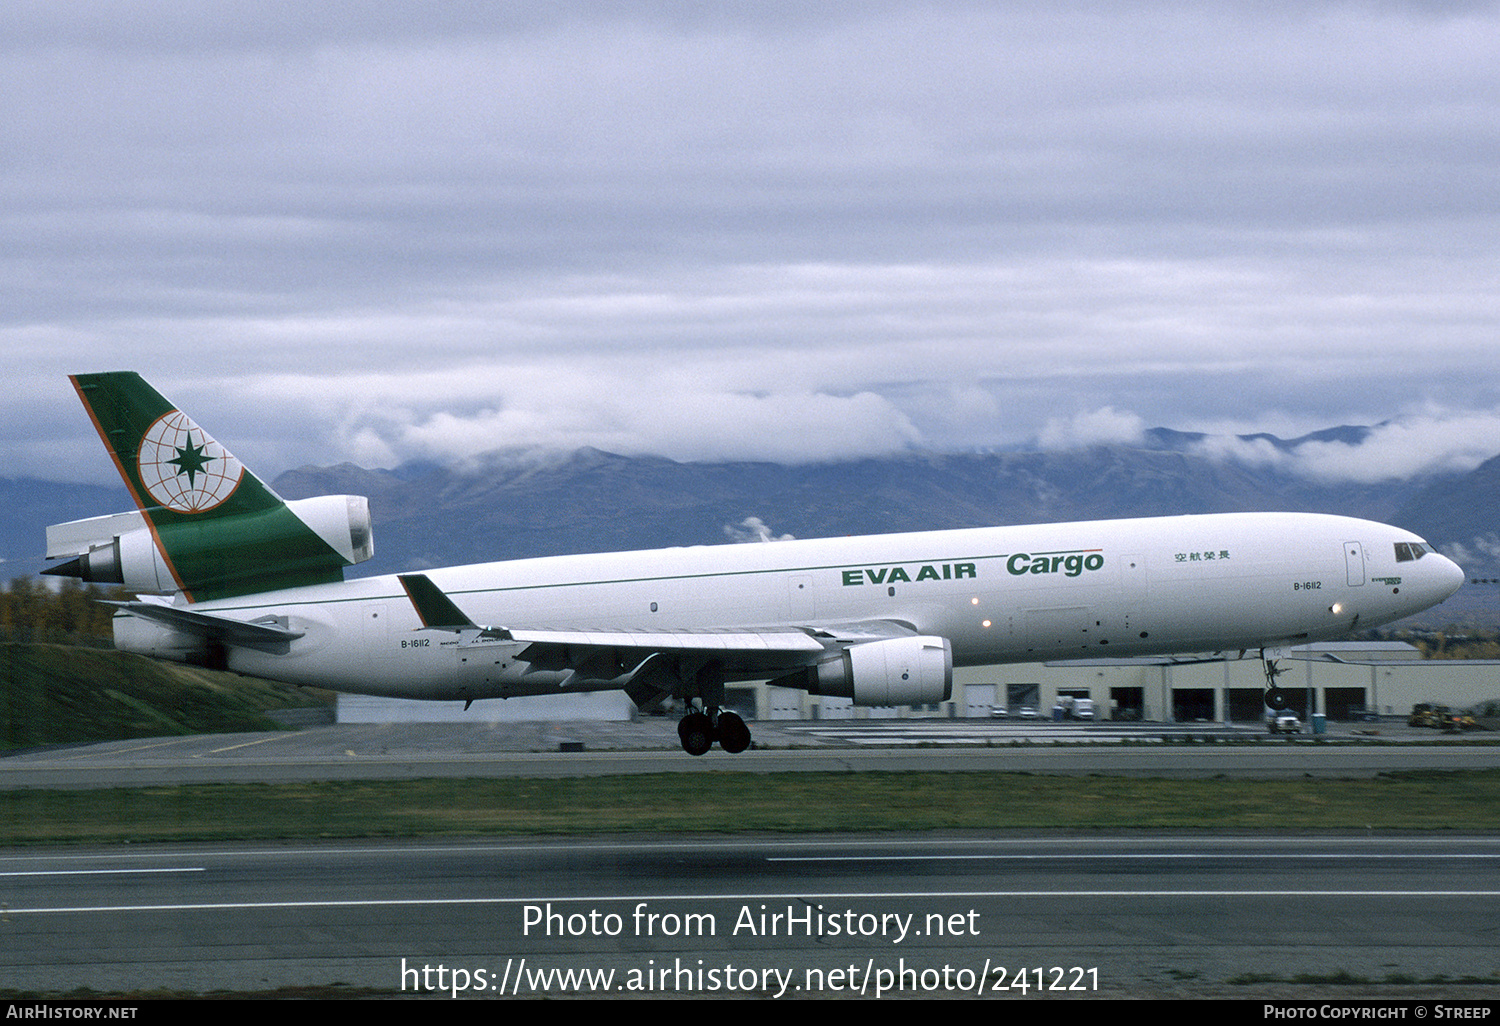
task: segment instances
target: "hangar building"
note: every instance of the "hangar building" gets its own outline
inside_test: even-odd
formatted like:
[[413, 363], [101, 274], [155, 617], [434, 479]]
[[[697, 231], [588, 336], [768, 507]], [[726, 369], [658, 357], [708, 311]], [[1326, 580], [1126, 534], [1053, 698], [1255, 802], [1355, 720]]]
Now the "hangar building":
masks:
[[[812, 697], [800, 691], [752, 683], [727, 687], [726, 704], [748, 718], [789, 720], [854, 718], [991, 717], [1000, 709], [1013, 716], [1028, 708], [1048, 717], [1060, 697], [1092, 699], [1099, 719], [1169, 722], [1259, 722], [1263, 717], [1263, 665], [1253, 654], [1243, 659], [1209, 661], [1193, 656], [1013, 664], [955, 669], [952, 699], [921, 707], [862, 708], [847, 699]], [[1333, 721], [1350, 720], [1367, 709], [1385, 716], [1406, 716], [1416, 702], [1431, 702], [1461, 708], [1500, 699], [1500, 662], [1473, 660], [1424, 660], [1415, 648], [1403, 642], [1326, 642], [1293, 649], [1279, 682], [1300, 718], [1319, 711]], [[339, 695], [338, 718], [341, 722], [449, 721], [489, 722], [630, 720], [636, 713], [631, 701], [620, 691], [587, 695], [481, 700], [465, 712], [462, 703], [423, 702]]]

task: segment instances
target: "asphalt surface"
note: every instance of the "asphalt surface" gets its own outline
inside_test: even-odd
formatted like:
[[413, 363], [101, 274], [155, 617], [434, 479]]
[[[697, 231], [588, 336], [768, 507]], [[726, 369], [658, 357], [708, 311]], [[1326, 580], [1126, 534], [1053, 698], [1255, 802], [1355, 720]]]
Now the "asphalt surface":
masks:
[[673, 772], [774, 772], [925, 769], [1168, 776], [1370, 776], [1390, 770], [1491, 768], [1500, 765], [1500, 744], [1454, 743], [1435, 732], [1393, 724], [1367, 729], [1334, 724], [1326, 736], [1270, 736], [1262, 729], [1193, 725], [1030, 724], [961, 720], [761, 721], [753, 723], [755, 748], [736, 756], [716, 749], [699, 759], [685, 755], [678, 745], [672, 720], [650, 717], [634, 723], [448, 724], [326, 725], [285, 732], [140, 739], [12, 753], [0, 759], [0, 788], [77, 788], [213, 782], [267, 782], [434, 777], [561, 776]]
[[[660, 997], [955, 996], [1039, 1000], [1103, 997], [1227, 997], [1240, 999], [1413, 998], [1471, 1001], [1500, 999], [1500, 838], [1086, 836], [962, 836], [946, 837], [640, 837], [539, 842], [363, 843], [87, 847], [0, 851], [0, 988], [31, 994], [159, 991], [263, 993], [289, 987], [439, 1000], [599, 995]], [[1500, 745], [1443, 743], [1433, 732], [1386, 725], [1372, 738], [1338, 727], [1321, 741], [1206, 725], [1117, 727], [946, 721], [755, 723], [756, 750], [694, 759], [679, 751], [670, 720], [625, 724], [330, 725], [274, 734], [149, 739], [14, 753], [0, 760], [0, 790], [222, 780], [840, 769], [1024, 769], [1031, 772], [1178, 775], [1351, 775], [1412, 768], [1476, 768], [1500, 765]]]
[[[250, 992], [311, 985], [449, 1000], [578, 995], [709, 997], [934, 996], [1051, 1000], [1084, 997], [1422, 997], [1469, 1001], [1499, 997], [1494, 902], [1500, 891], [1500, 848], [1493, 838], [811, 838], [637, 838], [535, 843], [329, 843], [11, 852], [0, 858], [4, 985], [39, 990]], [[1337, 986], [1292, 982], [1298, 976], [1346, 980]]]

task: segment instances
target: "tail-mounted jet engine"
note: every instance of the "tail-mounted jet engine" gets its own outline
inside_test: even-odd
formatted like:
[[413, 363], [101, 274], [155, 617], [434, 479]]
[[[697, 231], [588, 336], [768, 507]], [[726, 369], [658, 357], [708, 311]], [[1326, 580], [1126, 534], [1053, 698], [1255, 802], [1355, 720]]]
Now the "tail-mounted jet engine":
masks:
[[[329, 568], [363, 562], [373, 556], [373, 534], [367, 498], [359, 495], [329, 495], [287, 502], [284, 507], [296, 520], [284, 516], [280, 510], [267, 514], [252, 512], [200, 524], [189, 520], [160, 524], [153, 530], [141, 513], [133, 511], [49, 526], [47, 558], [69, 560], [43, 570], [43, 574], [78, 578], [86, 582], [116, 584], [139, 593], [165, 593], [180, 590], [172, 570], [161, 555], [164, 547], [177, 564], [190, 563], [201, 580], [206, 577], [213, 590], [231, 594], [256, 590], [258, 580], [295, 578], [300, 572], [312, 579], [330, 573]], [[327, 546], [317, 551], [308, 541], [308, 529]], [[253, 546], [253, 559], [223, 558], [238, 554]]]

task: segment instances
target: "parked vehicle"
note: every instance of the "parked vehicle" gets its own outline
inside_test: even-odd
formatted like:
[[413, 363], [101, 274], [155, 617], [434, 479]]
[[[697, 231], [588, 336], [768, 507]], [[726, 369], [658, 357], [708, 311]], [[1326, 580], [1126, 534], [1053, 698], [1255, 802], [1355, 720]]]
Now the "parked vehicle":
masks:
[[1067, 695], [1059, 695], [1053, 708], [1053, 719], [1061, 719], [1091, 720], [1095, 718], [1095, 702], [1090, 698]]
[[1439, 704], [1417, 703], [1414, 707], [1408, 721], [1409, 726], [1435, 728], [1448, 733], [1477, 729], [1479, 725], [1472, 715]]
[[1282, 711], [1268, 718], [1267, 723], [1269, 732], [1273, 734], [1300, 734], [1304, 728], [1297, 716], [1288, 711]]

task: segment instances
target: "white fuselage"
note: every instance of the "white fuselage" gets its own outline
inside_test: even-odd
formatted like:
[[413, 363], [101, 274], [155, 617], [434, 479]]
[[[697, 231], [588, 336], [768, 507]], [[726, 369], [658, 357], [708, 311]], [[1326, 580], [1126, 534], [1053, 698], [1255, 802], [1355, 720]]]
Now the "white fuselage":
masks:
[[[424, 572], [474, 623], [516, 629], [692, 631], [793, 626], [807, 628], [885, 621], [950, 641], [954, 665], [1277, 647], [1344, 636], [1353, 629], [1378, 626], [1430, 607], [1456, 591], [1464, 576], [1455, 564], [1432, 551], [1398, 562], [1397, 543], [1421, 543], [1405, 530], [1367, 521], [1325, 515], [1272, 513], [1212, 515], [1007, 527], [537, 558]], [[303, 634], [284, 655], [237, 648], [229, 652], [229, 668], [247, 674], [350, 692], [432, 699], [467, 699], [605, 686], [517, 662], [518, 642], [465, 643], [449, 632], [425, 630], [396, 577], [386, 576], [203, 603], [196, 608], [246, 620], [273, 615]], [[121, 647], [163, 656], [177, 641], [167, 629], [137, 621], [130, 629], [116, 623]], [[774, 677], [753, 657], [724, 665], [730, 680]]]

